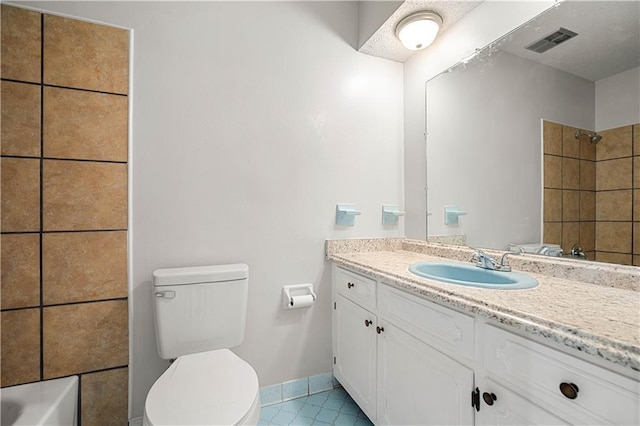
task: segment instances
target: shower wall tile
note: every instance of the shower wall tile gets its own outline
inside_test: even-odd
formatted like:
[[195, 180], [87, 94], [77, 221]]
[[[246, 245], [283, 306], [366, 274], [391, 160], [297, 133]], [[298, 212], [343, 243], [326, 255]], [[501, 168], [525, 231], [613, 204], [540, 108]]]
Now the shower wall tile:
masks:
[[544, 154], [544, 188], [553, 188], [562, 189], [562, 157]]
[[633, 248], [632, 253], [635, 255], [640, 255], [640, 222], [635, 222], [637, 223], [633, 223]]
[[126, 30], [50, 15], [44, 15], [44, 82], [48, 84], [69, 87], [114, 93], [126, 94], [128, 90], [128, 67], [129, 63], [128, 48], [129, 34]]
[[579, 140], [575, 138], [575, 134], [579, 129], [573, 127], [567, 126], [563, 126], [563, 149], [562, 154], [564, 157], [579, 158], [580, 156], [580, 147]]
[[40, 243], [39, 234], [2, 234], [1, 239], [1, 309], [9, 309], [40, 306], [40, 267], [39, 263]]
[[544, 221], [562, 221], [562, 190], [548, 189], [544, 189]]
[[596, 200], [595, 202], [596, 192], [594, 191], [580, 191], [580, 221], [595, 221], [595, 216]]
[[563, 180], [563, 189], [573, 189], [575, 190], [580, 189], [580, 160], [576, 159], [568, 158], [564, 157], [563, 160], [562, 172]]
[[603, 251], [621, 253], [631, 253], [632, 249], [632, 242], [631, 238], [632, 226], [632, 222], [596, 222], [596, 251]]
[[1, 141], [1, 155], [10, 155], [36, 157], [40, 157], [40, 87], [37, 85], [5, 81], [1, 81]]
[[580, 221], [580, 191], [574, 191], [566, 190], [562, 191], [563, 195], [562, 206], [562, 222], [573, 221]]
[[548, 121], [543, 121], [543, 138], [544, 154], [554, 154], [552, 155], [562, 156], [562, 144], [563, 140], [562, 135], [562, 125], [560, 124]]
[[[633, 184], [633, 188], [640, 188], [640, 156], [635, 156], [633, 159], [633, 167], [634, 173]], [[638, 143], [640, 144], [640, 140]]]
[[38, 231], [40, 226], [40, 161], [33, 159], [9, 158], [2, 158], [0, 163], [1, 183], [1, 226], [2, 232], [23, 231]]
[[580, 182], [579, 186], [581, 190], [595, 191], [596, 187], [596, 163], [592, 161], [586, 160], [580, 160]]
[[543, 240], [544, 243], [555, 244], [562, 244], [562, 222], [544, 222], [544, 226], [543, 233], [544, 231]]
[[597, 145], [590, 142], [588, 138], [581, 138], [579, 141], [579, 158], [582, 159], [594, 161], [596, 160], [596, 150]]
[[128, 368], [117, 369], [93, 373], [83, 374], [81, 381], [81, 416], [83, 426], [117, 426], [126, 425], [128, 420], [127, 394], [128, 390]]
[[633, 140], [634, 142], [633, 147], [633, 151], [634, 155], [640, 155], [640, 123], [633, 125]]
[[579, 244], [585, 252], [591, 252], [595, 250], [595, 222], [580, 222], [580, 233]]
[[605, 252], [597, 251], [595, 260], [599, 262], [612, 263], [624, 265], [631, 265], [632, 259], [632, 255], [630, 254], [617, 253]]
[[[81, 375], [81, 402], [78, 425], [121, 425], [127, 423], [128, 383], [127, 192], [129, 31], [39, 13], [1, 4], [2, 55], [0, 93], [1, 127], [1, 180], [0, 293], [1, 321], [0, 386], [8, 386], [75, 374]], [[65, 88], [44, 86], [42, 69], [48, 83]], [[49, 232], [45, 231], [88, 231], [84, 232]]]
[[2, 344], [0, 354], [2, 361], [0, 365], [0, 383], [2, 387], [36, 381], [40, 380], [40, 312], [38, 308], [1, 312]]
[[44, 165], [43, 211], [44, 229], [48, 231], [115, 229], [125, 229], [127, 225], [127, 164], [49, 160], [45, 160]]
[[596, 220], [601, 221], [632, 221], [632, 190], [617, 190], [615, 191], [601, 191], [596, 193]]
[[41, 14], [30, 10], [7, 6], [3, 4], [1, 8], [1, 58], [1, 78], [32, 82], [41, 82]]
[[104, 231], [98, 232], [64, 233], [47, 233], [43, 235], [43, 297], [44, 305], [117, 298], [127, 297], [127, 231]]
[[579, 244], [580, 240], [580, 222], [562, 222], [562, 241], [561, 245], [564, 253], [568, 253], [571, 249], [574, 244]]
[[632, 159], [630, 156], [629, 158], [601, 161], [596, 162], [596, 191], [622, 189], [628, 189], [632, 187]]
[[44, 122], [43, 147], [45, 157], [115, 161], [127, 162], [128, 101], [126, 96], [114, 95], [76, 90], [47, 87], [44, 90]]
[[633, 266], [640, 266], [640, 255], [638, 256], [634, 255], [633, 258]]
[[640, 221], [640, 189], [636, 189], [635, 191], [634, 189], [633, 204], [633, 220], [636, 221]]
[[599, 133], [603, 138], [597, 143], [596, 158], [598, 161], [631, 156], [633, 152], [632, 141], [632, 126], [625, 126], [603, 131]]
[[128, 309], [126, 300], [110, 301], [64, 305], [44, 308], [43, 328], [44, 342], [43, 352], [44, 374], [45, 379], [127, 365], [128, 359]]

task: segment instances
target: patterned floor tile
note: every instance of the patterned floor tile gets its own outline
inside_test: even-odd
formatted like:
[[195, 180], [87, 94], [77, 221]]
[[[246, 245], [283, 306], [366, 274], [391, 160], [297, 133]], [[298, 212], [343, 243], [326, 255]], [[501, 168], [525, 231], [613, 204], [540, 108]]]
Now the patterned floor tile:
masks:
[[312, 425], [317, 426], [321, 425], [344, 426], [372, 426], [371, 422], [350, 397], [342, 388], [339, 388], [261, 408], [260, 420], [258, 424], [262, 426], [303, 426]]

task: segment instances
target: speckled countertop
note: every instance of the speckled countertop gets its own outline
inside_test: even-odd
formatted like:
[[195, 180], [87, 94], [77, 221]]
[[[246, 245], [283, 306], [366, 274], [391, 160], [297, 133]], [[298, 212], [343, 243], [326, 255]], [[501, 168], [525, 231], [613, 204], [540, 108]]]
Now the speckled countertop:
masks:
[[410, 264], [423, 261], [459, 261], [468, 261], [471, 250], [467, 248], [438, 245], [413, 240], [389, 239], [327, 241], [327, 258], [338, 264], [429, 300], [499, 322], [525, 332], [622, 366], [636, 376], [640, 366], [640, 268], [598, 263], [580, 263], [529, 256], [516, 256], [511, 262], [514, 270], [527, 272], [539, 281], [539, 287], [523, 290], [488, 290], [443, 283], [418, 277], [407, 271]]

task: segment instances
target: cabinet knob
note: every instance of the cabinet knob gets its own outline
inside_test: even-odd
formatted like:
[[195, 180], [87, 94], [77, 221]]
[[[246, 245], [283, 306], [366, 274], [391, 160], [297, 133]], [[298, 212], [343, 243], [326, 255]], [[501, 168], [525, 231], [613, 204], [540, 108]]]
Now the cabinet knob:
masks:
[[348, 281], [347, 286], [349, 289], [355, 286], [354, 285], [354, 284], [350, 282], [349, 283]]
[[384, 328], [379, 326], [377, 326], [376, 329], [377, 334], [381, 334], [384, 330]]
[[570, 383], [562, 382], [559, 387], [559, 388], [561, 392], [566, 398], [571, 399], [576, 399], [578, 395], [579, 390], [578, 386], [572, 383]]
[[365, 319], [365, 326], [368, 327], [372, 324], [372, 321]]
[[492, 406], [497, 399], [496, 395], [494, 393], [490, 393], [484, 392], [482, 396], [484, 401], [487, 405]]

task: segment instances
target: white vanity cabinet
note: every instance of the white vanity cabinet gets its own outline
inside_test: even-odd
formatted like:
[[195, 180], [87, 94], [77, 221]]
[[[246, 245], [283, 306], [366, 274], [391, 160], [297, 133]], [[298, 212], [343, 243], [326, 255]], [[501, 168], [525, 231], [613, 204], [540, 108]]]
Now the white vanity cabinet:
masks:
[[[509, 389], [490, 379], [485, 379], [478, 382], [480, 391], [478, 396], [481, 405], [481, 409], [475, 413], [475, 426], [512, 425], [567, 425], [570, 424], [552, 414]], [[490, 406], [485, 402], [485, 398], [492, 402]]]
[[[601, 425], [606, 424], [640, 424], [640, 383], [587, 362], [488, 324], [484, 324], [483, 355], [483, 365], [487, 375], [540, 407], [572, 423]], [[484, 392], [495, 393], [497, 403], [501, 400], [500, 394], [489, 384], [480, 389]], [[491, 412], [493, 407], [484, 410], [483, 414]]]
[[[473, 386], [473, 371], [426, 343], [425, 335], [447, 342], [453, 347], [462, 346], [467, 351], [473, 351], [473, 319], [445, 308], [429, 309], [428, 302], [384, 285], [377, 285], [375, 281], [334, 266], [334, 300], [333, 329], [334, 375], [374, 423], [398, 425], [405, 424], [472, 424], [473, 412], [470, 402], [470, 391]], [[453, 317], [458, 315], [464, 324], [464, 338]], [[424, 321], [423, 327], [416, 327], [411, 324]]]
[[376, 288], [376, 282], [372, 280], [339, 268], [333, 267], [333, 309], [332, 321], [334, 365], [334, 375], [371, 420], [375, 422], [376, 414], [376, 396], [377, 324], [377, 318], [374, 313], [376, 300], [375, 292]]
[[379, 321], [383, 329], [378, 339], [378, 385], [377, 424], [392, 425], [467, 425], [473, 423], [473, 413], [470, 403], [469, 391], [473, 385], [473, 371], [469, 369], [420, 340], [385, 321]]
[[373, 420], [376, 414], [376, 319], [375, 315], [338, 294], [334, 300], [333, 333], [334, 375], [366, 414]]
[[640, 380], [624, 376], [488, 323], [486, 319], [450, 309], [404, 291], [337, 266], [333, 264], [333, 331], [334, 375], [373, 422], [381, 425], [428, 424], [507, 425], [613, 424], [640, 424]]

